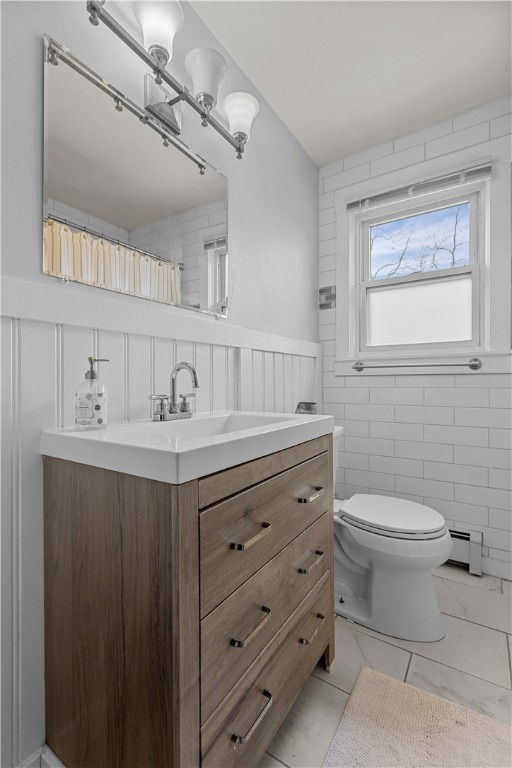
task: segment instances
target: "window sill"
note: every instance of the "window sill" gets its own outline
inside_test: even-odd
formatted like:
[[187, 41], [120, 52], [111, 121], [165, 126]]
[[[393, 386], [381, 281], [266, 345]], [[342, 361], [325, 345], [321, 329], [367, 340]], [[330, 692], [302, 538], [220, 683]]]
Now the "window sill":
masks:
[[[512, 373], [512, 355], [511, 350], [501, 352], [483, 353], [474, 353], [469, 352], [446, 355], [416, 356], [387, 356], [375, 357], [363, 356], [359, 358], [343, 359], [335, 359], [334, 376], [380, 376], [385, 375], [468, 374], [475, 376], [486, 374]], [[468, 366], [468, 362], [475, 357], [483, 363], [477, 371]], [[358, 361], [362, 361], [365, 366], [363, 370], [358, 371], [353, 367]]]

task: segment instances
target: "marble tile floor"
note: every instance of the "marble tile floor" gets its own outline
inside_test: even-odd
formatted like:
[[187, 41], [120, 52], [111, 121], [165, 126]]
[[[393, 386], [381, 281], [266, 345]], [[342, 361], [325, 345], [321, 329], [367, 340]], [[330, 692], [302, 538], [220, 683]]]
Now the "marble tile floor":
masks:
[[466, 569], [445, 564], [433, 572], [440, 605], [446, 628], [446, 636], [440, 641], [432, 643], [418, 643], [391, 638], [350, 622], [338, 616], [336, 620], [336, 662], [330, 674], [317, 666], [257, 768], [320, 768], [333, 738], [361, 666], [369, 667], [508, 724], [512, 723], [511, 658], [512, 650], [511, 583], [488, 575], [480, 577], [470, 575]]

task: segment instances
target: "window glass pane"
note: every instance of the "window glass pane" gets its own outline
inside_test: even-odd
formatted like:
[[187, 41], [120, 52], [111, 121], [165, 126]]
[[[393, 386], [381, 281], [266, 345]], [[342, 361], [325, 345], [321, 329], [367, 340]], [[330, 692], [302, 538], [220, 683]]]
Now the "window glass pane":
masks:
[[472, 339], [472, 275], [463, 276], [401, 284], [388, 287], [367, 289], [367, 346], [445, 342], [468, 340]]
[[369, 227], [370, 276], [372, 280], [377, 280], [407, 275], [418, 272], [426, 272], [469, 265], [469, 202], [462, 203], [374, 225]]
[[208, 299], [207, 306], [210, 311], [217, 312], [221, 314], [225, 314], [227, 307], [227, 257], [226, 244], [204, 250], [207, 256], [208, 280]]

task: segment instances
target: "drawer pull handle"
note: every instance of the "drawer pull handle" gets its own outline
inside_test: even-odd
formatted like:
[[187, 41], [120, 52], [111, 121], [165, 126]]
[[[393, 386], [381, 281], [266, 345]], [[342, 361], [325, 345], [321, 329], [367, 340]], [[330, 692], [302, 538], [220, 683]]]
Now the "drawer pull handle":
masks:
[[324, 487], [315, 487], [315, 492], [308, 497], [299, 497], [298, 500], [299, 503], [307, 504], [315, 501], [321, 497], [324, 493]]
[[242, 648], [248, 646], [250, 642], [268, 620], [271, 614], [271, 609], [263, 605], [262, 604], [261, 609], [264, 615], [263, 616], [252, 631], [249, 633], [245, 639], [239, 640], [232, 638], [230, 640], [230, 645], [237, 648]]
[[244, 542], [239, 543], [235, 542], [231, 542], [229, 545], [230, 549], [240, 551], [245, 550], [257, 543], [259, 541], [271, 531], [271, 524], [267, 522], [261, 522], [261, 529], [256, 535]]
[[266, 689], [261, 692], [263, 696], [269, 700], [267, 702], [249, 730], [245, 735], [232, 734], [231, 739], [234, 744], [245, 744], [252, 736], [272, 705], [272, 693]]
[[324, 615], [320, 613], [316, 613], [316, 617], [321, 620], [317, 627], [313, 633], [309, 638], [305, 638], [301, 637], [299, 640], [300, 644], [306, 645], [311, 644], [314, 639], [318, 633], [325, 619]]
[[318, 555], [313, 562], [307, 567], [298, 567], [298, 573], [303, 574], [309, 574], [322, 560], [324, 556], [324, 552], [320, 550], [315, 550], [315, 555]]

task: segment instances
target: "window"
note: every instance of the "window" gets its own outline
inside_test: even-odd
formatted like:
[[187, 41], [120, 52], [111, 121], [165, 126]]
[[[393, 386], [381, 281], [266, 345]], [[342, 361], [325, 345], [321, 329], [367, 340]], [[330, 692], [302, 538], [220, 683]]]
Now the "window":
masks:
[[360, 351], [426, 345], [479, 344], [478, 299], [478, 278], [479, 244], [478, 229], [479, 191], [469, 194], [430, 201], [419, 206], [416, 200], [386, 206], [378, 212], [371, 209], [360, 214], [361, 328]]
[[[378, 177], [335, 192], [337, 252], [336, 273], [338, 303], [336, 311], [336, 375], [354, 375], [355, 361], [364, 361], [369, 375], [383, 373], [380, 369], [413, 365], [417, 368], [441, 366], [439, 372], [446, 372], [450, 365], [464, 365], [473, 356], [487, 356], [486, 372], [508, 370], [507, 356], [510, 349], [510, 212], [506, 204], [510, 199], [510, 176], [505, 165], [487, 163], [443, 176], [435, 176], [404, 186], [405, 172], [399, 171], [388, 174], [389, 191], [382, 192], [377, 185], [383, 181]], [[442, 165], [426, 160], [423, 171]], [[394, 177], [401, 185], [392, 185]]]
[[208, 310], [221, 315], [226, 315], [227, 307], [227, 242], [225, 238], [221, 239], [205, 242], [204, 247], [208, 277], [207, 283], [208, 287], [208, 291], [207, 304]]

